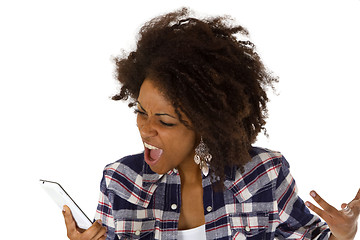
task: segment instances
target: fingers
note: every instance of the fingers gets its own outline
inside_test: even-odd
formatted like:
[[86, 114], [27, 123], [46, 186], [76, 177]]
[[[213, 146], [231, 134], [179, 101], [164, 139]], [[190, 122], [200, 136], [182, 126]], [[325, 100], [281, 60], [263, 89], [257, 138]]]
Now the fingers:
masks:
[[319, 216], [327, 222], [329, 222], [331, 218], [331, 217], [328, 213], [321, 209], [311, 203], [307, 201], [305, 204], [305, 205]]
[[348, 205], [351, 210], [354, 214], [359, 215], [360, 209], [360, 198], [358, 201], [357, 199], [352, 201], [348, 204]]
[[104, 239], [106, 238], [105, 235], [107, 230], [106, 227], [102, 226], [101, 220], [98, 220], [94, 222], [91, 227], [86, 230], [83, 234], [86, 239], [96, 240], [100, 239]]
[[76, 227], [76, 223], [71, 213], [71, 211], [69, 207], [65, 205], [63, 207], [63, 214], [65, 222], [65, 223], [67, 230], [67, 235], [69, 239], [71, 239], [77, 231]]
[[359, 215], [360, 211], [360, 200], [356, 199], [353, 199], [349, 204], [343, 203], [341, 206], [342, 210], [341, 211], [348, 216], [353, 216], [353, 215], [357, 217]]
[[313, 198], [322, 208], [322, 209], [307, 201], [305, 204], [309, 208], [328, 223], [332, 221], [334, 217], [336, 217], [338, 213], [338, 210], [329, 204], [314, 191], [311, 191], [310, 194]]
[[100, 220], [95, 221], [86, 231], [82, 229], [77, 228], [76, 222], [75, 221], [71, 213], [71, 211], [69, 207], [65, 205], [63, 208], [63, 213], [67, 230], [67, 235], [69, 239], [82, 239], [101, 240], [105, 240], [106, 238], [106, 234], [107, 230], [106, 227], [102, 226], [102, 224]]
[[329, 204], [314, 191], [311, 191], [310, 194], [313, 198], [325, 211], [331, 215], [337, 214], [338, 210]]
[[350, 207], [358, 207], [359, 209], [360, 205], [360, 199], [358, 200], [354, 200], [349, 203]]
[[[102, 226], [101, 221], [97, 220], [99, 221], [95, 221], [99, 224], [98, 225], [97, 227], [94, 227], [94, 232], [97, 234], [91, 239], [95, 240], [102, 239], [100, 240], [105, 239], [106, 239], [106, 234], [107, 230], [106, 227]], [[92, 228], [95, 224], [94, 222], [93, 226], [89, 227]]]
[[347, 210], [347, 206], [351, 209], [352, 209], [358, 212], [360, 211], [360, 189], [359, 189], [355, 197], [349, 204], [343, 203], [341, 206], [342, 210]]
[[345, 203], [341, 204], [342, 211], [343, 210], [347, 210], [348, 206], [348, 204]]
[[349, 215], [353, 214], [352, 213], [352, 209], [351, 209], [349, 204], [343, 203], [341, 206], [342, 210], [341, 210], [344, 214]]

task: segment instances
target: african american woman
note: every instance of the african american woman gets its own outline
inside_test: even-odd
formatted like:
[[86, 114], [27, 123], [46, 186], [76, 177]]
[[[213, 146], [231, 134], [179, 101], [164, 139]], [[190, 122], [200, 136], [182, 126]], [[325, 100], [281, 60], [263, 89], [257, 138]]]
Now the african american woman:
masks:
[[[190, 11], [185, 8], [150, 20], [141, 28], [135, 51], [116, 58], [116, 75], [122, 87], [113, 100], [129, 100], [129, 107], [134, 107], [137, 115], [137, 124], [144, 147], [144, 153], [127, 156], [105, 167], [101, 184], [101, 192], [96, 214], [97, 221], [87, 230], [78, 229], [69, 209], [65, 206], [63, 211], [69, 239], [82, 239], [283, 239], [354, 239], [357, 229], [357, 222], [360, 206], [360, 191], [350, 204], [343, 204], [343, 209], [337, 210], [320, 197], [315, 191], [310, 193], [322, 209], [308, 202], [304, 203], [297, 193], [295, 182], [289, 170], [289, 164], [280, 152], [252, 146], [259, 132], [264, 131], [268, 98], [265, 89], [272, 88], [277, 80], [264, 66], [256, 52], [253, 43], [247, 40], [248, 32], [243, 26], [233, 25], [228, 17], [219, 17], [199, 19], [190, 16]], [[310, 207], [318, 216], [311, 214]]]

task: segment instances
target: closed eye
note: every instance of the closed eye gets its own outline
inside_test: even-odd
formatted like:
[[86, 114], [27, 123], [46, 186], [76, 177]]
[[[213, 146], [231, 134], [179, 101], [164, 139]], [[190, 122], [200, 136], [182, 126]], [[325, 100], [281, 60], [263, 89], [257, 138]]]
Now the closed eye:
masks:
[[167, 123], [160, 120], [160, 123], [164, 125], [165, 126], [171, 127], [176, 125], [175, 124]]
[[[161, 120], [159, 122], [163, 125], [169, 127], [175, 126], [177, 124], [168, 123]], [[135, 109], [134, 112], [135, 114], [139, 114], [145, 116], [147, 116], [147, 113], [142, 111], [138, 109]]]

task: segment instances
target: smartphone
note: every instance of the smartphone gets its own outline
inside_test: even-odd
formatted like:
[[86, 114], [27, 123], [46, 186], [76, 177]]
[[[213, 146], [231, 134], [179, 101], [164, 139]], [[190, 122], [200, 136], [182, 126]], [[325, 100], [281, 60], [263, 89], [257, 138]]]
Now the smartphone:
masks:
[[76, 222], [78, 227], [83, 229], [87, 229], [92, 225], [91, 221], [75, 202], [66, 192], [59, 183], [51, 181], [44, 180], [40, 180], [40, 183], [42, 187], [47, 193], [62, 210], [64, 205], [66, 205], [69, 207]]

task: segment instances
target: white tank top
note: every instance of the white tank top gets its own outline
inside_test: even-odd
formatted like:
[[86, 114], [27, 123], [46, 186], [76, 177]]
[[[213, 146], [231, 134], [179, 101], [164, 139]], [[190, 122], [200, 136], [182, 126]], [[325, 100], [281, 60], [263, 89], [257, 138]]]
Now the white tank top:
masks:
[[205, 228], [205, 224], [198, 227], [186, 230], [178, 230], [178, 240], [195, 240], [193, 239], [200, 240], [206, 240]]

